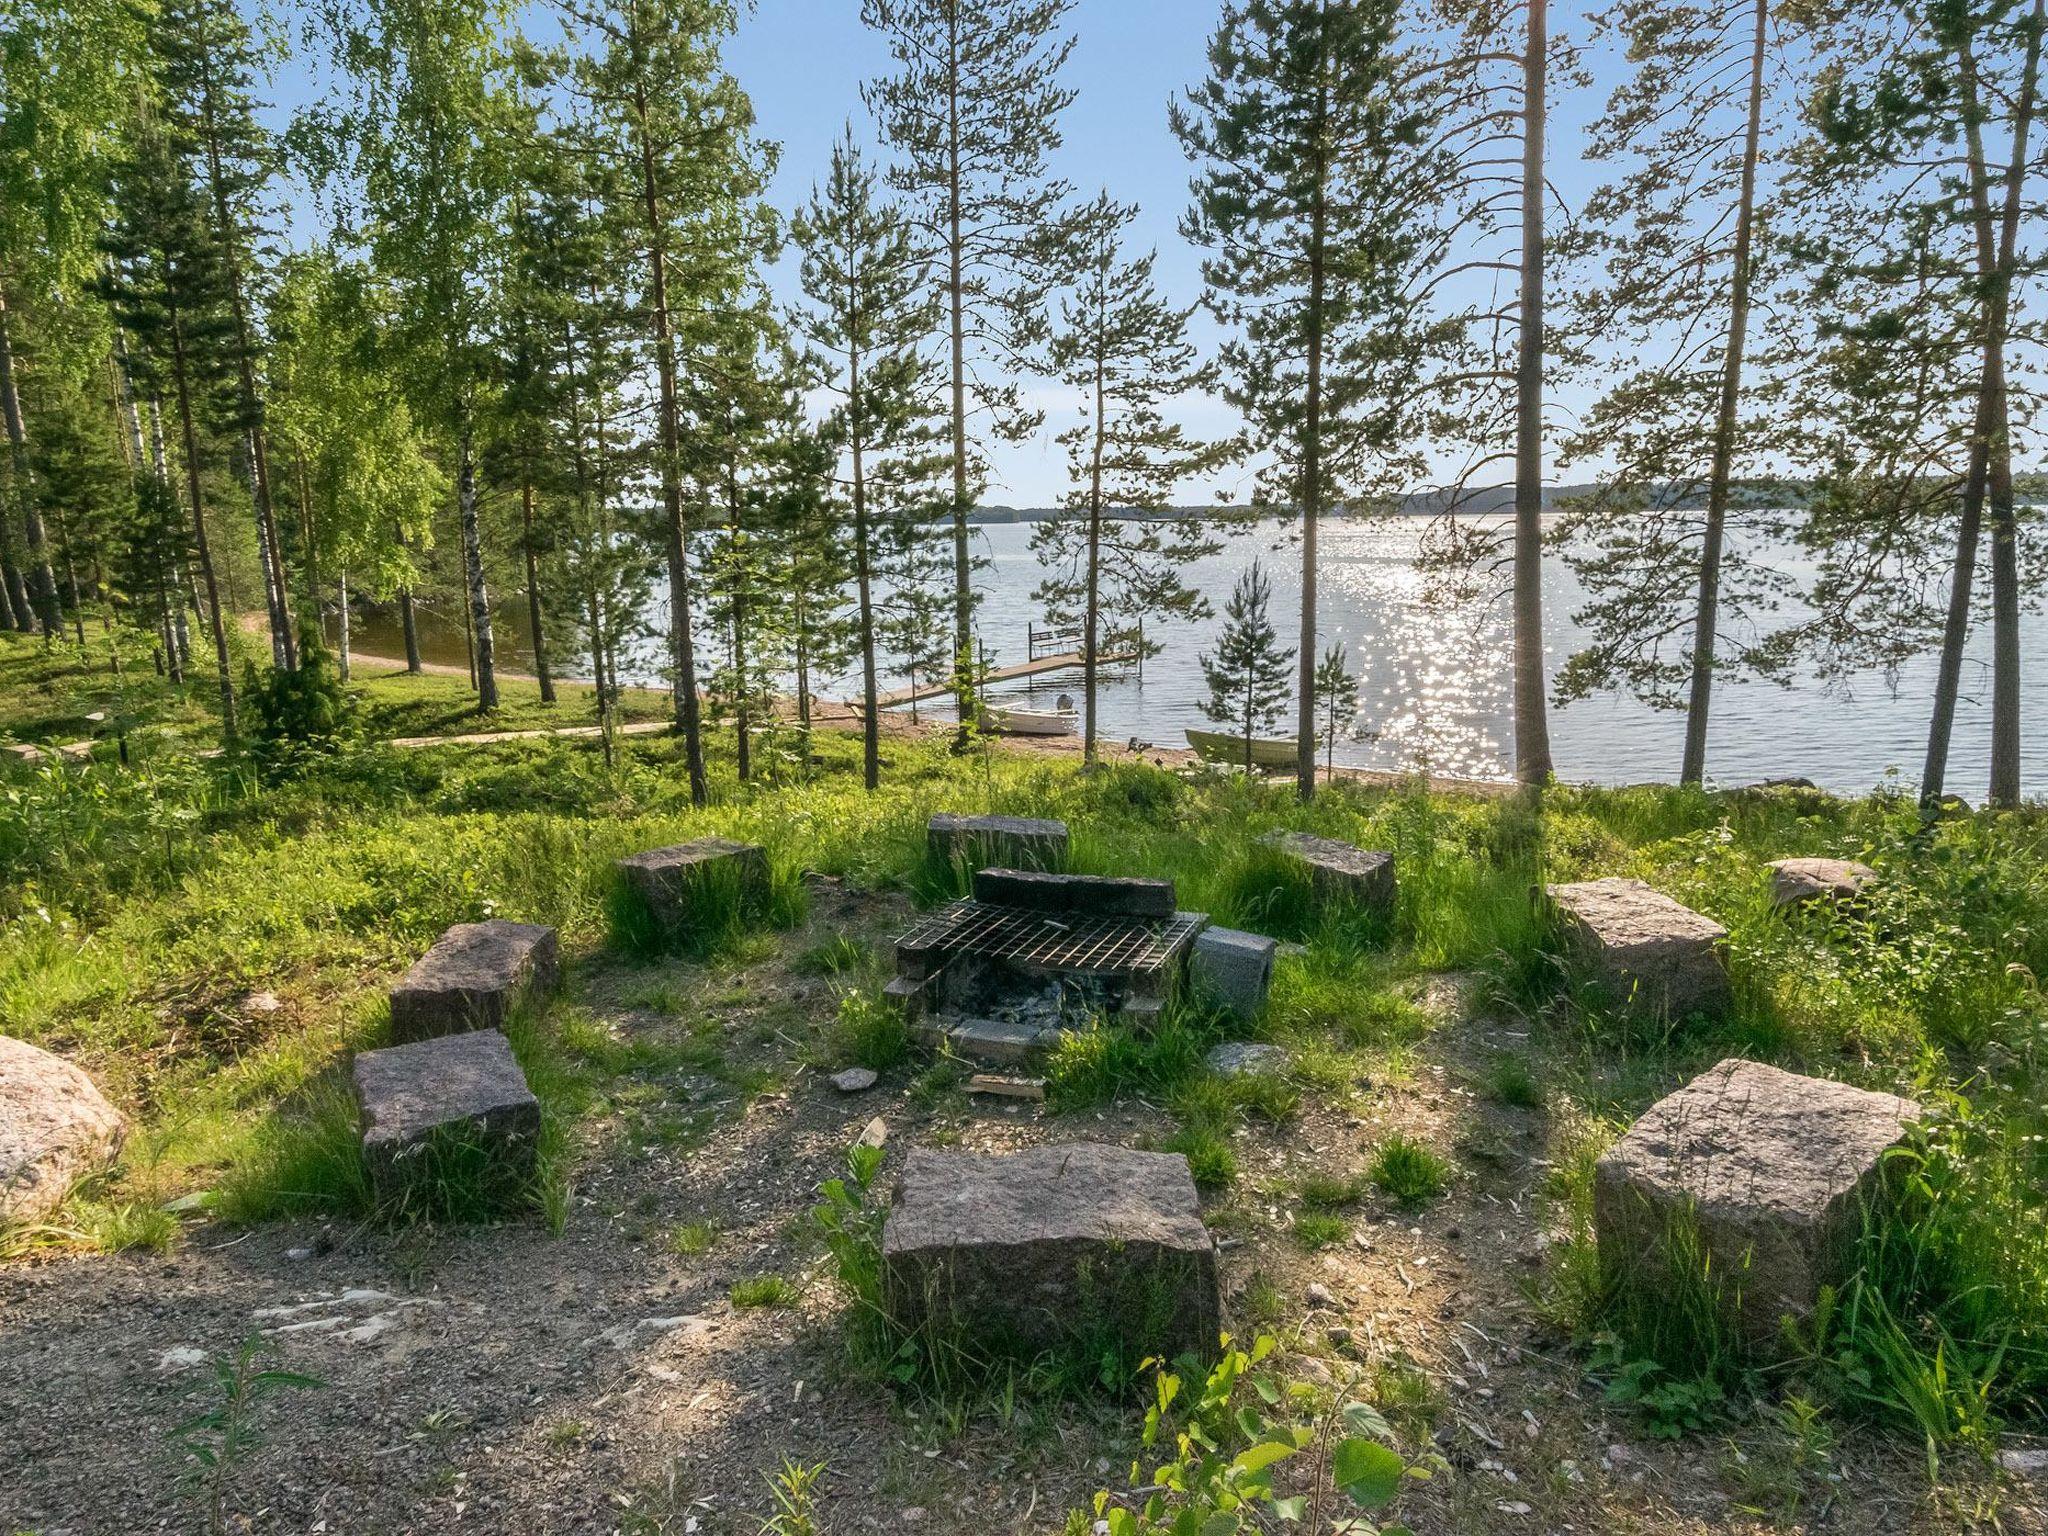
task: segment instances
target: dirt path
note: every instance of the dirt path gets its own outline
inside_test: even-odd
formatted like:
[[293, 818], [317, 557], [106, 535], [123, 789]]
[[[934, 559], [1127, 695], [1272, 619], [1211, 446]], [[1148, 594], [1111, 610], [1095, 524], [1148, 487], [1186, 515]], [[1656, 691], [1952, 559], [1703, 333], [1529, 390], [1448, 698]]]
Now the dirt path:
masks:
[[[861, 1095], [839, 1095], [811, 1065], [834, 1007], [833, 984], [790, 963], [821, 939], [850, 934], [882, 946], [908, 917], [902, 902], [817, 886], [809, 925], [750, 967], [632, 966], [590, 956], [572, 969], [572, 1003], [612, 1038], [707, 1044], [700, 1069], [616, 1077], [581, 1130], [583, 1154], [562, 1235], [531, 1226], [402, 1232], [303, 1222], [238, 1233], [200, 1226], [171, 1258], [59, 1257], [0, 1268], [0, 1402], [12, 1407], [0, 1450], [0, 1529], [92, 1536], [197, 1529], [196, 1506], [165, 1431], [216, 1404], [211, 1365], [257, 1334], [322, 1387], [265, 1403], [265, 1441], [229, 1479], [232, 1531], [754, 1536], [770, 1503], [762, 1479], [786, 1457], [830, 1464], [819, 1505], [824, 1532], [1056, 1533], [1097, 1486], [1120, 1487], [1133, 1450], [1131, 1420], [1086, 1404], [948, 1424], [847, 1373], [838, 1315], [805, 1220], [817, 1187], [873, 1118], [888, 1126], [886, 1185], [905, 1147], [919, 1142], [991, 1150], [1083, 1138], [1156, 1147], [1171, 1122], [1141, 1102], [1067, 1116], [915, 1088], [918, 1061]], [[1403, 1076], [1312, 1095], [1297, 1123], [1240, 1132], [1236, 1187], [1211, 1205], [1233, 1326], [1278, 1334], [1296, 1376], [1375, 1386], [1413, 1450], [1431, 1445], [1448, 1465], [1402, 1509], [1420, 1536], [1685, 1535], [1779, 1531], [1926, 1536], [1963, 1529], [1952, 1508], [1930, 1506], [1910, 1447], [1852, 1439], [1816, 1471], [1779, 1475], [1767, 1438], [1648, 1443], [1540, 1326], [1526, 1296], [1542, 1248], [1546, 1129], [1541, 1113], [1486, 1102], [1470, 1084], [1493, 1052], [1517, 1044], [1512, 1025], [1472, 1016], [1453, 977], [1422, 992], [1446, 1019]], [[1460, 1170], [1445, 1198], [1412, 1213], [1371, 1192], [1350, 1213], [1351, 1239], [1311, 1253], [1294, 1237], [1300, 1175], [1356, 1173], [1393, 1128], [1424, 1138]], [[745, 1309], [727, 1299], [733, 1282], [769, 1272], [804, 1287], [795, 1306]], [[2048, 1531], [2035, 1504], [2007, 1497], [2004, 1532]], [[674, 1234], [697, 1221], [717, 1234], [706, 1252], [680, 1252]]]

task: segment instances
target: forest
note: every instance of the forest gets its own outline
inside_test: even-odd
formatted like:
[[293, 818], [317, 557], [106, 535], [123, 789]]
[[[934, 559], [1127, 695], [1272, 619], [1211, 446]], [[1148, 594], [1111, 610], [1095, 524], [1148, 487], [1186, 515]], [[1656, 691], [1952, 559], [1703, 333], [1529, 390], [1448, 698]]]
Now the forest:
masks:
[[[417, 671], [416, 610], [460, 615], [478, 711], [498, 705], [498, 629], [517, 622], [544, 700], [572, 656], [608, 707], [626, 648], [655, 645], [701, 792], [701, 715], [748, 729], [787, 704], [807, 723], [818, 677], [859, 671], [869, 718], [879, 676], [949, 676], [958, 705], [976, 699], [976, 588], [967, 521], [989, 492], [990, 452], [1045, 425], [1031, 388], [1056, 381], [1080, 406], [1060, 435], [1072, 490], [1036, 536], [1045, 614], [1081, 635], [1092, 749], [1095, 660], [1215, 605], [1176, 577], [1230, 513], [1137, 518], [1232, 465], [1253, 509], [1283, 514], [1303, 578], [1292, 677], [1251, 711], [1295, 726], [1301, 793], [1313, 792], [1318, 520], [1331, 512], [1429, 505], [1443, 590], [1504, 596], [1513, 610], [1514, 771], [1529, 783], [1551, 772], [1546, 707], [1616, 689], [1686, 713], [1680, 783], [1703, 781], [1717, 679], [1857, 676], [1939, 654], [1919, 787], [1939, 801], [1971, 625], [1992, 634], [1990, 803], [2019, 799], [2020, 618], [2031, 594], [2019, 478], [2035, 438], [2043, 146], [2037, 126], [2041, 16], [2025, 4], [1606, 5], [1552, 39], [1545, 3], [1226, 6], [1209, 45], [1211, 72], [1166, 106], [1193, 175], [1180, 234], [1202, 252], [1202, 292], [1169, 296], [1128, 234], [1137, 209], [1055, 175], [1077, 17], [1071, 4], [866, 0], [895, 71], [848, 88], [865, 105], [797, 208], [767, 202], [777, 155], [721, 54], [739, 15], [717, 1], [507, 10], [470, 3], [253, 13], [214, 4], [26, 4], [7, 37], [0, 366], [8, 433], [0, 621], [209, 680], [224, 739], [238, 736], [245, 665], [294, 671], [306, 628], [349, 669], [351, 610], [396, 608]], [[1551, 97], [1590, 92], [1612, 81], [1585, 138], [1595, 189], [1566, 205], [1545, 152]], [[1585, 588], [1584, 645], [1544, 677], [1541, 571], [1568, 560]], [[1812, 572], [1795, 579], [1728, 530], [1770, 480], [1806, 488], [1772, 524]], [[1198, 441], [1180, 407], [1217, 394], [1240, 428]], [[288, 115], [265, 100], [285, 70], [316, 85]], [[1546, 528], [1544, 484], [1584, 485]], [[801, 272], [797, 302], [772, 297], [772, 264]], [[1189, 339], [1197, 307], [1223, 338], [1210, 357]]]

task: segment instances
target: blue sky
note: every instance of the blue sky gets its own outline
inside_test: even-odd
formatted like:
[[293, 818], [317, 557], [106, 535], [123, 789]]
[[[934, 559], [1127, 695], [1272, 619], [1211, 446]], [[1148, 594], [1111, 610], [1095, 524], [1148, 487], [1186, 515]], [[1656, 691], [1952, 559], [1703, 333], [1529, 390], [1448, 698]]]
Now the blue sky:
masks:
[[[1068, 20], [1077, 42], [1064, 77], [1077, 94], [1062, 123], [1064, 143], [1053, 164], [1083, 198], [1103, 189], [1140, 210], [1130, 238], [1159, 252], [1157, 279], [1172, 300], [1192, 305], [1200, 295], [1199, 254], [1178, 235], [1191, 168], [1167, 125], [1167, 102], [1205, 74], [1205, 50], [1219, 7], [1215, 0], [1077, 0]], [[885, 154], [860, 96], [861, 84], [892, 69], [883, 39], [861, 24], [859, 0], [759, 0], [728, 44], [726, 61], [755, 103], [761, 134], [782, 149], [769, 197], [785, 214], [801, 204], [825, 169], [831, 146], [848, 124], [870, 153]], [[1077, 406], [1053, 381], [1031, 380], [1026, 392], [1048, 417], [1035, 441], [993, 449], [994, 476], [986, 500], [1016, 505], [1049, 505], [1068, 486], [1063, 453], [1052, 440]], [[1551, 179], [1561, 195], [1576, 204], [1598, 178], [1579, 156], [1580, 128], [1604, 100], [1611, 75], [1600, 79], [1597, 63], [1595, 84], [1552, 101]], [[300, 49], [282, 68], [271, 93], [279, 126], [330, 83], [324, 59]], [[1235, 415], [1218, 398], [1188, 402], [1176, 414], [1195, 432], [1221, 436], [1236, 427]], [[1250, 488], [1251, 468], [1238, 467], [1209, 482], [1181, 487], [1182, 500], [1205, 500], [1218, 490], [1242, 500]], [[794, 262], [786, 258], [769, 277], [784, 301], [796, 299]], [[319, 215], [303, 203], [295, 210], [293, 239], [309, 238]], [[1219, 338], [1207, 315], [1196, 315], [1193, 334], [1209, 353]], [[1552, 31], [1583, 30], [1583, 19], [1573, 11], [1553, 10]], [[544, 6], [522, 18], [541, 37], [552, 31]], [[1552, 400], [1553, 416], [1568, 419], [1576, 402], [1568, 390]]]
[[[1101, 188], [1141, 209], [1132, 239], [1159, 249], [1158, 279], [1172, 299], [1192, 304], [1200, 294], [1199, 256], [1177, 233], [1191, 168], [1166, 124], [1168, 99], [1205, 75], [1205, 48], [1219, 8], [1212, 0], [1079, 0], [1069, 18], [1077, 43], [1064, 78], [1078, 94], [1063, 123], [1064, 145], [1054, 165], [1086, 197]], [[859, 0], [760, 0], [727, 49], [728, 64], [754, 100], [763, 135], [783, 146], [772, 198], [785, 212], [802, 202], [826, 163], [831, 145], [849, 119], [859, 140], [873, 148], [876, 136], [860, 97], [860, 83], [890, 70], [884, 41], [861, 25]], [[1067, 487], [1064, 456], [1051, 439], [1074, 407], [1057, 387], [1043, 380], [1031, 395], [1048, 413], [1047, 425], [1035, 441], [993, 453], [996, 476], [987, 500], [1018, 505], [1048, 505]], [[1580, 129], [1607, 94], [1596, 62], [1595, 83], [1552, 102], [1551, 178], [1561, 195], [1576, 202], [1598, 177], [1579, 155]], [[1234, 415], [1218, 400], [1191, 403], [1178, 414], [1191, 428], [1222, 434], [1234, 426]], [[1207, 486], [1183, 486], [1182, 495], [1195, 500], [1220, 487], [1241, 497], [1249, 488], [1250, 470], [1240, 469]], [[793, 297], [793, 274], [786, 265], [773, 279], [778, 292]], [[1216, 338], [1206, 316], [1197, 316], [1196, 336], [1211, 348]], [[1554, 14], [1553, 31], [1580, 23], [1578, 15]], [[1569, 413], [1568, 396], [1554, 403]]]
[[[1065, 79], [1079, 94], [1062, 123], [1066, 142], [1055, 166], [1086, 197], [1101, 187], [1141, 209], [1132, 240], [1159, 248], [1159, 282], [1174, 299], [1191, 304], [1200, 293], [1198, 255], [1180, 239], [1176, 227], [1185, 199], [1189, 166], [1166, 124], [1168, 96], [1201, 77], [1214, 8], [1198, 0], [1082, 0], [1072, 15], [1077, 42]], [[770, 197], [785, 212], [803, 202], [825, 165], [832, 144], [850, 119], [857, 139], [874, 149], [876, 136], [860, 97], [860, 82], [889, 72], [891, 63], [881, 38], [861, 25], [859, 0], [761, 0], [727, 50], [728, 63], [754, 101], [764, 136], [782, 144], [782, 158]], [[1031, 392], [1049, 415], [1038, 441], [997, 451], [989, 502], [1047, 505], [1065, 488], [1064, 456], [1050, 438], [1072, 407], [1054, 387], [1044, 386]], [[1232, 416], [1219, 401], [1182, 411], [1188, 425], [1228, 431]], [[789, 293], [794, 276], [786, 270], [775, 275], [778, 292]]]

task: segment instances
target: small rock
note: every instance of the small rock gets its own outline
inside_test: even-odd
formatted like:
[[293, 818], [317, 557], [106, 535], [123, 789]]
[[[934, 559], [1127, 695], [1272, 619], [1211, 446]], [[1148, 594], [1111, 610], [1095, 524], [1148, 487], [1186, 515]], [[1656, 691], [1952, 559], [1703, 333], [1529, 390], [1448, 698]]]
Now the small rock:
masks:
[[1353, 1337], [1353, 1332], [1349, 1327], [1341, 1326], [1333, 1326], [1326, 1331], [1326, 1337], [1334, 1344], [1342, 1345], [1350, 1343]]
[[204, 1350], [191, 1345], [175, 1345], [163, 1351], [157, 1365], [157, 1371], [166, 1372], [190, 1369], [206, 1364], [208, 1357]]
[[2037, 1476], [2048, 1473], [2048, 1448], [2009, 1448], [2000, 1451], [1998, 1455], [2000, 1466], [2006, 1471], [2023, 1476]]
[[1517, 1516], [1527, 1516], [1533, 1512], [1532, 1506], [1524, 1501], [1512, 1500], [1500, 1500], [1495, 1503], [1496, 1510], [1502, 1513]]
[[857, 1146], [880, 1148], [885, 1144], [888, 1134], [888, 1128], [884, 1118], [877, 1116], [869, 1121], [856, 1142]]
[[925, 1519], [926, 1511], [921, 1507], [911, 1507], [900, 1511], [899, 1520], [906, 1525], [913, 1525], [921, 1523]]
[[1306, 1294], [1309, 1303], [1313, 1306], [1328, 1307], [1334, 1305], [1334, 1298], [1328, 1288], [1319, 1282], [1314, 1282], [1307, 1287]]
[[1291, 1061], [1289, 1053], [1282, 1047], [1265, 1043], [1241, 1041], [1224, 1041], [1208, 1052], [1206, 1063], [1209, 1069], [1224, 1077], [1256, 1075], [1277, 1075], [1286, 1071]]
[[878, 1074], [871, 1068], [854, 1066], [834, 1074], [830, 1080], [833, 1087], [842, 1093], [851, 1094], [865, 1091], [873, 1087], [878, 1080]]
[[284, 1251], [283, 1257], [288, 1261], [299, 1262], [311, 1259], [314, 1255], [314, 1250], [309, 1247], [293, 1247]]

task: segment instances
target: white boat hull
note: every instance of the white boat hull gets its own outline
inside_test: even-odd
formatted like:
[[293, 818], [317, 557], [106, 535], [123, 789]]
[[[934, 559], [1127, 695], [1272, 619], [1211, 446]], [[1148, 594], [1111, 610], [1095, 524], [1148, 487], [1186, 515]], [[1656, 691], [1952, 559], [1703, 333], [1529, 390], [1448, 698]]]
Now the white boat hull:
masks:
[[1076, 735], [1078, 727], [1077, 717], [1071, 714], [1023, 710], [989, 706], [983, 713], [989, 726], [1001, 734], [1052, 737]]

